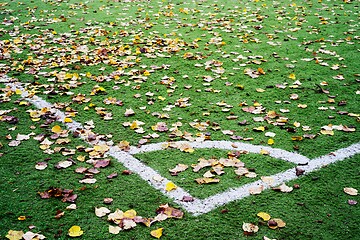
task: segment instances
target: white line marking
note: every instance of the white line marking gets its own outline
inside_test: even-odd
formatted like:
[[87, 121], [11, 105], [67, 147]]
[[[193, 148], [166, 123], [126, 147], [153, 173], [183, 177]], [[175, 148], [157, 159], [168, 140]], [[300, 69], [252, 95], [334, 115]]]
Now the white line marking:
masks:
[[[162, 145], [165, 143], [158, 143], [145, 145], [140, 148], [131, 147], [130, 152], [124, 152], [115, 147], [110, 147], [108, 154], [117, 160], [130, 170], [136, 173], [150, 185], [172, 199], [190, 213], [196, 216], [209, 212], [217, 207], [233, 201], [242, 199], [250, 195], [249, 189], [262, 185], [266, 190], [271, 187], [260, 180], [214, 195], [205, 199], [194, 198], [194, 202], [185, 202], [181, 201], [184, 196], [191, 196], [189, 193], [180, 187], [170, 192], [165, 192], [165, 187], [169, 180], [165, 178], [160, 182], [154, 181], [154, 176], [161, 176], [158, 172], [151, 168], [132, 156], [134, 154], [154, 151], [159, 150], [163, 150]], [[340, 149], [327, 155], [322, 156], [311, 160], [304, 156], [296, 153], [292, 153], [281, 149], [272, 148], [267, 146], [258, 146], [240, 142], [220, 141], [206, 141], [204, 142], [185, 142], [195, 148], [214, 148], [232, 150], [246, 150], [253, 153], [258, 153], [263, 149], [270, 152], [270, 156], [300, 165], [299, 168], [305, 170], [305, 174], [318, 170], [322, 167], [335, 162], [340, 161], [360, 153], [360, 142], [345, 148]], [[64, 123], [65, 114], [54, 107], [49, 103], [37, 96], [29, 97], [29, 93], [22, 87], [20, 83], [12, 83], [8, 82], [3, 78], [1, 82], [5, 82], [5, 84], [13, 90], [18, 89], [22, 91], [22, 97], [40, 109], [45, 107], [51, 109], [57, 117], [57, 120], [65, 124], [70, 131], [80, 130], [84, 127], [79, 123], [75, 121], [71, 123]], [[288, 169], [288, 170], [271, 176], [274, 180], [272, 185], [277, 185], [298, 178], [295, 169]], [[85, 136], [79, 136], [90, 145], [94, 145], [87, 140]], [[235, 143], [237, 148], [232, 147]]]
[[[281, 159], [290, 162], [303, 165], [308, 163], [309, 159], [302, 155], [295, 153], [286, 151], [281, 149], [273, 148], [266, 146], [254, 145], [246, 143], [239, 142], [223, 141], [210, 141], [198, 142], [178, 141], [177, 143], [182, 144], [180, 143], [185, 143], [189, 144], [192, 148], [214, 148], [228, 150], [246, 150], [252, 153], [260, 153], [261, 150], [265, 150], [269, 151], [269, 155], [272, 157]], [[135, 147], [131, 147], [129, 153], [132, 154], [142, 153], [144, 152], [160, 150], [164, 150], [162, 146], [165, 143], [156, 143], [150, 144], [145, 145], [140, 148]], [[236, 146], [236, 148], [233, 147], [234, 143]]]

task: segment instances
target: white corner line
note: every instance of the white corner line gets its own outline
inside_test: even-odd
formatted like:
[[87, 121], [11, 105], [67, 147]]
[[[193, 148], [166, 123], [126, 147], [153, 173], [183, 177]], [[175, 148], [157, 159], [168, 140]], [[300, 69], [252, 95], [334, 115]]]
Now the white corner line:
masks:
[[[182, 197], [187, 196], [192, 197], [189, 193], [180, 187], [170, 192], [165, 191], [166, 184], [171, 181], [163, 177], [155, 170], [146, 165], [134, 157], [133, 154], [155, 151], [160, 150], [164, 150], [162, 146], [167, 143], [156, 143], [152, 144], [144, 145], [140, 148], [131, 147], [129, 152], [122, 151], [116, 147], [112, 146], [107, 154], [121, 163], [130, 170], [136, 173], [144, 180], [153, 187], [172, 199], [190, 213], [196, 216], [209, 212], [214, 209], [229, 202], [242, 199], [250, 195], [250, 189], [262, 186], [264, 190], [276, 185], [292, 180], [297, 179], [298, 177], [294, 168], [269, 176], [273, 178], [273, 182], [271, 186], [259, 180], [242, 186], [237, 188], [232, 188], [204, 199], [193, 198], [194, 202], [183, 202]], [[254, 145], [246, 143], [226, 141], [214, 141], [194, 142], [180, 141], [176, 143], [185, 143], [194, 148], [214, 148], [228, 150], [245, 150], [250, 152], [259, 154], [261, 150], [268, 150], [271, 157], [280, 159], [300, 165], [302, 165], [297, 167], [304, 170], [306, 174], [320, 169], [324, 166], [346, 159], [360, 153], [360, 143], [355, 143], [350, 146], [311, 160], [302, 155], [267, 146]], [[51, 104], [36, 95], [29, 97], [29, 92], [22, 87], [20, 83], [10, 83], [5, 81], [5, 85], [14, 90], [18, 89], [22, 91], [21, 96], [36, 107], [40, 109], [45, 107], [51, 109], [57, 117], [57, 121], [62, 122], [72, 132], [79, 130], [84, 129], [82, 125], [74, 120], [72, 123], [64, 123], [66, 115]], [[84, 136], [80, 136], [83, 141], [93, 146]], [[162, 182], [157, 179], [162, 177]]]

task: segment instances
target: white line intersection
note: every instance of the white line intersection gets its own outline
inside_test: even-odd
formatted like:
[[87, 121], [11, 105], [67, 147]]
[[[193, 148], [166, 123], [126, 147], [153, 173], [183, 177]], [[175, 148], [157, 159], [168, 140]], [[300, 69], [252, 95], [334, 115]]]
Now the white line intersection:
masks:
[[[232, 188], [204, 199], [200, 199], [193, 197], [194, 201], [190, 202], [186, 202], [182, 201], [184, 196], [192, 196], [187, 191], [180, 187], [170, 192], [165, 191], [166, 184], [171, 181], [161, 176], [158, 172], [145, 164], [133, 156], [134, 154], [154, 151], [159, 150], [163, 150], [163, 143], [152, 144], [144, 145], [140, 148], [132, 147], [129, 152], [125, 152], [114, 146], [110, 147], [108, 155], [116, 159], [128, 169], [138, 174], [144, 180], [153, 187], [163, 193], [190, 213], [196, 216], [209, 212], [217, 207], [228, 203], [232, 201], [239, 200], [250, 195], [249, 190], [255, 187], [263, 186], [264, 190], [276, 185], [298, 178], [295, 168], [289, 169], [285, 171], [269, 176], [273, 178], [273, 182], [271, 186], [260, 180], [255, 181], [236, 188]], [[360, 153], [360, 143], [356, 143], [350, 146], [311, 160], [302, 155], [275, 148], [238, 142], [222, 141], [206, 141], [202, 142], [185, 142], [195, 149], [198, 148], [213, 148], [231, 150], [245, 150], [254, 153], [260, 154], [260, 150], [267, 150], [271, 157], [279, 159], [297, 164], [299, 168], [305, 171], [305, 174], [318, 170], [322, 167], [335, 162], [340, 161]], [[58, 121], [66, 125], [70, 131], [74, 131], [84, 129], [82, 125], [74, 120], [72, 123], [64, 123], [65, 114], [52, 106], [52, 105], [36, 95], [29, 97], [29, 93], [22, 87], [20, 83], [10, 83], [7, 78], [3, 78], [1, 82], [5, 82], [5, 84], [13, 90], [18, 89], [22, 91], [22, 97], [40, 109], [45, 107], [54, 111]], [[88, 145], [94, 145], [83, 136], [80, 136]], [[163, 178], [163, 180], [159, 182], [155, 176]]]

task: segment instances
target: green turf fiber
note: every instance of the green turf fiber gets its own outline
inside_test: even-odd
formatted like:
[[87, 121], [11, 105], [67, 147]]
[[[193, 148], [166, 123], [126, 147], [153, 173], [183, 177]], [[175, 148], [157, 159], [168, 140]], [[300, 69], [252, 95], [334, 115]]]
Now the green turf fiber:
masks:
[[[206, 136], [211, 140], [237, 141], [277, 148], [298, 153], [312, 159], [360, 142], [359, 129], [359, 3], [355, 1], [271, 1], [267, 0], [241, 1], [119, 1], [111, 0], [89, 1], [22, 0], [0, 2], [1, 23], [0, 30], [0, 74], [8, 76], [21, 83], [24, 88], [56, 106], [61, 111], [74, 114], [70, 118], [88, 126], [91, 119], [94, 124], [93, 132], [103, 135], [102, 139], [115, 145], [122, 141], [128, 141], [131, 146], [137, 146], [146, 139], [151, 143], [185, 140], [186, 135], [194, 138]], [[134, 229], [114, 235], [109, 234], [106, 217], [100, 218], [94, 214], [95, 207], [107, 206], [111, 211], [134, 209], [142, 217], [155, 217], [158, 206], [167, 203], [174, 207], [178, 206], [135, 174], [123, 175], [125, 168], [114, 159], [94, 177], [98, 180], [95, 184], [79, 184], [84, 175], [74, 172], [76, 168], [93, 166], [77, 158], [83, 156], [89, 161], [89, 153], [82, 151], [89, 146], [71, 133], [59, 139], [69, 139], [69, 143], [51, 145], [50, 149], [59, 151], [52, 154], [44, 153], [35, 137], [42, 133], [51, 140], [53, 126], [59, 125], [64, 130], [64, 124], [57, 122], [45, 124], [48, 116], [42, 116], [40, 121], [33, 121], [29, 115], [35, 108], [14, 91], [9, 91], [1, 79], [0, 87], [0, 193], [3, 199], [0, 203], [0, 238], [5, 239], [9, 230], [28, 231], [31, 224], [36, 227], [31, 231], [43, 233], [48, 239], [68, 239], [68, 229], [78, 224], [84, 232], [81, 239], [151, 239], [150, 231], [164, 227], [162, 239], [262, 239], [266, 236], [272, 239], [357, 239], [359, 207], [348, 203], [349, 199], [359, 201], [358, 196], [348, 196], [342, 190], [346, 187], [359, 188], [359, 154], [288, 183], [288, 185], [299, 184], [300, 188], [290, 193], [281, 193], [268, 190], [260, 194], [227, 204], [197, 218], [185, 212], [184, 219], [157, 222], [149, 228], [139, 225]], [[291, 163], [258, 154], [241, 155], [240, 159], [257, 173], [257, 179], [237, 178], [232, 168], [226, 168], [218, 184], [198, 185], [193, 179], [201, 177], [205, 169], [196, 174], [190, 169], [171, 177], [168, 171], [179, 163], [194, 164], [199, 158], [226, 157], [228, 151], [213, 149], [197, 149], [192, 154], [168, 149], [134, 155], [139, 159], [196, 197], [203, 198], [294, 167]], [[64, 203], [59, 199], [41, 199], [38, 193], [46, 190], [50, 187], [73, 189], [78, 196], [76, 211], [64, 210], [71, 203]], [[287, 224], [285, 228], [272, 230], [255, 215], [261, 211], [267, 212], [274, 218], [282, 218]], [[259, 226], [259, 232], [251, 236], [245, 236], [242, 229], [243, 222], [251, 222]], [[125, 124], [136, 120], [144, 122], [142, 133], [138, 133]], [[65, 169], [56, 169], [54, 165], [69, 158], [77, 164]], [[10, 146], [19, 134], [32, 134], [29, 140], [22, 140], [19, 146]], [[264, 110], [258, 114], [247, 112], [245, 107], [262, 106]], [[44, 171], [35, 170], [35, 163], [46, 160], [48, 166]], [[209, 126], [201, 130], [190, 126], [195, 122], [206, 122]], [[158, 131], [152, 127], [161, 122], [166, 123], [168, 131]], [[74, 155], [64, 156], [61, 148], [76, 149]], [[267, 132], [275, 133], [273, 146], [268, 144]], [[331, 132], [320, 131], [338, 125], [347, 127]], [[108, 197], [115, 199], [111, 205], [105, 205], [102, 200]], [[58, 210], [66, 212], [60, 219], [54, 218]], [[260, 76], [251, 77], [245, 74], [249, 69]], [[288, 120], [283, 124], [275, 124], [281, 116]], [[135, 115], [125, 116], [126, 109], [133, 109]], [[6, 120], [5, 116], [15, 116], [19, 122]], [[110, 180], [106, 177], [116, 172], [119, 176]], [[176, 125], [181, 134], [172, 134]], [[272, 110], [278, 115], [274, 118], [270, 118]], [[24, 221], [17, 220], [19, 216], [27, 216]], [[265, 131], [253, 130], [263, 126]]]

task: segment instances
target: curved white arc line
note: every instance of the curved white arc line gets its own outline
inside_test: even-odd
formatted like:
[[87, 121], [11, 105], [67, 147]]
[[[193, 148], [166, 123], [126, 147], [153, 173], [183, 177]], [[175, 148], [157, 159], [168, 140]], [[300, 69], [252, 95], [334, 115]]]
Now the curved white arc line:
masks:
[[[176, 144], [187, 144], [194, 148], [214, 148], [228, 150], [245, 150], [250, 152], [259, 154], [261, 150], [265, 150], [269, 152], [269, 156], [280, 159], [297, 164], [301, 164], [302, 165], [307, 164], [310, 160], [306, 157], [300, 154], [291, 152], [284, 150], [267, 146], [255, 145], [240, 142], [224, 141], [211, 141], [195, 142], [181, 141], [177, 141]], [[169, 142], [163, 142], [157, 143], [144, 145], [139, 148], [135, 147], [131, 147], [129, 153], [133, 155], [134, 154], [142, 153], [160, 150], [164, 150], [164, 146]]]

